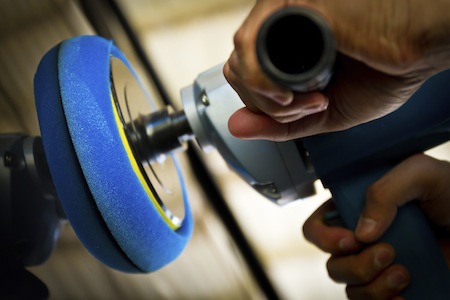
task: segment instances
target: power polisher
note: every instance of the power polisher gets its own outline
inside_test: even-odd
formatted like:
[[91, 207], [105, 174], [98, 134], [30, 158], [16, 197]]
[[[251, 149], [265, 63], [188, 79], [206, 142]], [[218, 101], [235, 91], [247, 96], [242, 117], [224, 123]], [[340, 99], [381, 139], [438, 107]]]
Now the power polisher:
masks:
[[[223, 77], [221, 65], [199, 75], [194, 83], [181, 91], [183, 111], [175, 111], [169, 107], [158, 110], [126, 57], [112, 42], [97, 36], [82, 36], [64, 41], [49, 51], [39, 65], [35, 79], [36, 104], [47, 163], [61, 205], [79, 238], [93, 255], [110, 267], [127, 272], [153, 272], [171, 262], [182, 252], [192, 233], [193, 223], [182, 172], [176, 153], [187, 147], [187, 141], [195, 141], [203, 151], [217, 150], [233, 171], [256, 190], [274, 203], [281, 205], [313, 195], [312, 183], [318, 179], [331, 191], [337, 210], [336, 214], [347, 228], [354, 229], [363, 206], [367, 187], [405, 158], [445, 142], [450, 138], [450, 115], [450, 72], [444, 72], [433, 77], [400, 109], [382, 118], [344, 131], [284, 142], [237, 139], [229, 133], [227, 125], [229, 116], [244, 105], [239, 97]], [[331, 78], [336, 58], [336, 48], [333, 35], [327, 22], [313, 10], [301, 7], [288, 7], [277, 11], [266, 20], [260, 30], [255, 49], [262, 68], [273, 80], [298, 92], [323, 89]], [[381, 239], [394, 247], [397, 254], [396, 262], [407, 267], [411, 274], [411, 282], [402, 295], [408, 299], [447, 299], [450, 294], [450, 274], [445, 260], [426, 218], [414, 203], [400, 208], [393, 224]], [[115, 65], [129, 73], [147, 100], [148, 112], [132, 112], [134, 98], [126, 84], [119, 83], [114, 73]], [[172, 212], [166, 205], [166, 199], [173, 196], [184, 201], [184, 217]], [[157, 171], [163, 165], [173, 171], [175, 181], [168, 185]]]

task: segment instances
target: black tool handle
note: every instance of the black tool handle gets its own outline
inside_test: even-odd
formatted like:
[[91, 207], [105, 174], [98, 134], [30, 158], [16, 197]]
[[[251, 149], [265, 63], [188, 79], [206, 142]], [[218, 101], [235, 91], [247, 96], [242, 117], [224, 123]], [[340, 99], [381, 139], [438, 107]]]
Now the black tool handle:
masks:
[[257, 36], [256, 51], [259, 62], [264, 72], [276, 82], [298, 92], [307, 92], [323, 89], [328, 83], [332, 75], [336, 52], [335, 40], [330, 27], [326, 20], [318, 13], [308, 8], [297, 6], [291, 6], [281, 9], [269, 16], [262, 25]]

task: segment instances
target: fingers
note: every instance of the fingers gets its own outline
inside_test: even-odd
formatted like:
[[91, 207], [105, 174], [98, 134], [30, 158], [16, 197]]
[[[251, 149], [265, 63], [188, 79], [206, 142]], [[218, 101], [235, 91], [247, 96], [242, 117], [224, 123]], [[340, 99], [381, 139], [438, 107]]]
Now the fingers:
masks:
[[[262, 102], [262, 99], [270, 100], [282, 106], [289, 105], [293, 98], [293, 94], [290, 90], [275, 83], [267, 77], [261, 69], [256, 57], [256, 52], [247, 50], [254, 47], [251, 43], [247, 45], [248, 41], [246, 41], [244, 46], [242, 42], [238, 42], [235, 36], [235, 49], [230, 56], [224, 67], [224, 76], [230, 84], [238, 93], [244, 101], [255, 100]], [[245, 99], [248, 95], [258, 97], [261, 99]]]
[[295, 94], [290, 90], [274, 83], [270, 80], [260, 71], [257, 63], [253, 66], [243, 67], [244, 64], [234, 51], [230, 58], [224, 67], [223, 71], [227, 80], [249, 109], [254, 112], [263, 113], [269, 116], [278, 122], [283, 123], [293, 122], [305, 116], [326, 110], [328, 106], [328, 98], [322, 93], [316, 92], [305, 94]]
[[360, 244], [351, 231], [341, 227], [333, 227], [327, 226], [324, 222], [325, 213], [335, 210], [334, 205], [332, 201], [328, 201], [318, 208], [305, 223], [303, 227], [303, 231], [306, 239], [314, 244], [322, 250], [332, 254], [327, 264], [329, 275], [334, 281], [348, 284], [347, 292], [350, 299], [391, 299], [402, 291], [408, 284], [410, 279], [409, 274], [405, 268], [397, 265], [392, 265], [395, 258], [395, 251], [390, 245], [383, 243], [375, 244], [362, 249]]
[[[285, 107], [291, 104], [294, 99], [294, 95], [291, 90], [275, 83], [264, 74], [256, 61], [252, 64], [246, 63], [243, 58], [239, 57], [236, 51], [234, 51], [224, 66], [223, 72], [225, 77], [230, 84], [242, 97], [244, 101], [246, 100], [244, 96], [253, 96], [257, 99], [252, 99], [253, 101], [257, 101], [262, 109], [265, 105], [268, 111], [278, 106]], [[297, 94], [297, 100], [304, 100], [302, 101], [304, 107], [315, 105], [325, 105], [328, 103], [323, 103], [324, 99], [315, 97], [302, 97]]]
[[[319, 124], [324, 124], [324, 117], [321, 113], [305, 116], [301, 111], [298, 115], [288, 116], [284, 119], [287, 123], [277, 121], [268, 115], [260, 112], [255, 112], [247, 106], [246, 107], [235, 112], [230, 118], [228, 122], [228, 126], [230, 133], [236, 137], [244, 139], [265, 139], [275, 141], [284, 141], [298, 138], [323, 132], [325, 127], [324, 127]], [[291, 118], [296, 120], [288, 123], [291, 119]]]
[[230, 133], [236, 137], [244, 139], [265, 139], [277, 141], [283, 140], [283, 137], [287, 136], [289, 131], [288, 125], [276, 122], [271, 118], [264, 114], [254, 112], [246, 107], [235, 112], [230, 118], [228, 122], [228, 126]]
[[313, 213], [304, 224], [303, 231], [305, 238], [323, 251], [329, 253], [336, 255], [342, 255], [354, 252], [360, 250], [361, 244], [356, 240], [353, 232], [343, 227], [334, 227], [328, 226], [324, 223], [325, 213], [336, 210], [331, 200], [326, 202]]
[[[257, 93], [262, 96], [269, 98], [281, 105], [289, 104], [292, 100], [292, 92], [286, 88], [280, 86], [272, 82], [262, 71], [255, 52], [254, 47], [260, 26], [269, 15], [284, 5], [281, 1], [258, 1], [253, 8], [249, 15], [234, 36], [234, 42], [235, 48], [225, 66], [224, 70], [224, 74], [232, 87], [236, 89], [241, 96], [248, 96], [249, 93]], [[240, 97], [248, 102], [255, 100], [250, 98]], [[247, 90], [246, 95], [243, 93]]]
[[387, 244], [381, 243], [366, 248], [362, 251], [354, 255], [342, 256], [333, 255], [327, 263], [327, 267], [330, 278], [337, 282], [347, 283], [347, 292], [349, 299], [391, 299], [398, 294], [409, 284], [410, 276], [408, 272], [404, 267], [397, 265], [392, 265], [395, 258], [395, 251]]
[[447, 200], [450, 194], [446, 180], [450, 174], [450, 167], [448, 163], [436, 160], [430, 157], [423, 155], [416, 155], [407, 159], [395, 167], [379, 180], [370, 186], [367, 192], [366, 203], [356, 229], [355, 233], [358, 239], [363, 242], [372, 242], [379, 238], [387, 229], [396, 215], [398, 208], [411, 201], [416, 200], [422, 202], [425, 213], [438, 225], [448, 228], [450, 222], [447, 217], [450, 212], [450, 205]]
[[282, 107], [290, 104], [293, 99], [293, 92], [274, 83], [266, 77], [260, 69], [258, 63], [251, 64], [241, 61], [244, 59], [237, 55], [236, 51], [234, 51], [224, 66], [223, 72], [226, 79], [247, 106], [254, 111], [258, 111], [257, 107], [263, 108], [273, 102], [273, 106], [277, 105]]
[[379, 274], [374, 280], [367, 284], [355, 285], [347, 285], [346, 291], [349, 299], [360, 299], [369, 300], [373, 299], [386, 300], [397, 300], [404, 299], [398, 296], [406, 287], [410, 281], [410, 276], [406, 269], [398, 265], [394, 265], [389, 267]]
[[330, 276], [334, 281], [346, 283], [352, 285], [359, 285], [369, 283], [383, 270], [390, 265], [391, 265], [395, 257], [395, 250], [388, 244], [381, 243], [366, 248], [359, 253], [353, 255], [343, 256], [332, 256], [327, 263], [327, 268]]
[[[328, 98], [319, 92], [303, 95], [295, 94], [289, 89], [277, 84], [268, 78], [261, 69], [257, 59], [255, 51], [250, 51], [254, 46], [259, 27], [267, 16], [284, 5], [281, 1], [262, 1], [257, 3], [245, 22], [236, 33], [234, 39], [235, 48], [225, 65], [223, 71], [226, 79], [244, 102], [248, 110], [256, 114], [261, 114], [272, 119], [272, 123], [266, 118], [260, 118], [256, 116], [244, 123], [237, 117], [232, 118], [229, 123], [231, 133], [237, 137], [250, 139], [265, 138], [279, 141], [298, 137], [303, 133], [290, 131], [291, 124], [307, 116], [326, 110], [328, 106]], [[302, 128], [301, 123], [295, 128]], [[276, 122], [287, 125], [279, 125], [274, 123]], [[246, 127], [240, 127], [245, 123]]]

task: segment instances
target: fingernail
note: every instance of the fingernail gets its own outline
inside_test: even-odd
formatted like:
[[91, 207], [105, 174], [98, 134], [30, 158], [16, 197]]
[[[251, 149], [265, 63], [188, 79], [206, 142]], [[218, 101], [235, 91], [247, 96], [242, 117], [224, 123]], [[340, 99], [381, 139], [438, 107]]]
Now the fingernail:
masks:
[[347, 251], [352, 251], [358, 249], [358, 243], [353, 238], [349, 237], [344, 237], [346, 238], [342, 238], [339, 242], [339, 245], [340, 249]]
[[378, 250], [378, 251], [375, 255], [375, 265], [380, 269], [385, 267], [392, 263], [392, 262], [394, 259], [394, 254], [391, 250], [383, 248], [383, 249]]
[[364, 236], [369, 234], [374, 231], [375, 227], [376, 227], [377, 223], [375, 220], [367, 218], [363, 218], [362, 216], [359, 221], [356, 230], [356, 234], [359, 236]]
[[388, 284], [392, 287], [402, 287], [406, 285], [409, 281], [408, 277], [404, 274], [404, 272], [396, 270], [397, 271], [392, 272], [387, 278]]

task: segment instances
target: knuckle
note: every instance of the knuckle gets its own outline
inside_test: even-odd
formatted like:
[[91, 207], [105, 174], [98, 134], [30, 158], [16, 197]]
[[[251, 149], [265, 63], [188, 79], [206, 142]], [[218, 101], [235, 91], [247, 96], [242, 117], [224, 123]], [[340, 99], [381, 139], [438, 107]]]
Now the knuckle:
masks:
[[321, 249], [326, 252], [328, 252], [329, 248], [330, 248], [327, 242], [320, 238], [312, 229], [306, 222], [302, 229], [303, 230], [303, 234], [306, 240], [320, 249]]
[[356, 290], [354, 286], [350, 285], [347, 285], [345, 291], [349, 300], [352, 300], [361, 299], [361, 295], [358, 296], [358, 293], [354, 290]]
[[229, 68], [229, 67], [223, 69], [223, 73], [224, 77], [226, 80], [230, 85], [231, 86], [235, 89], [234, 83], [235, 79]]
[[224, 66], [222, 70], [223, 75], [227, 78], [225, 79], [229, 79], [226, 77], [230, 77], [231, 73], [230, 68], [230, 61], [227, 61], [227, 62]]
[[449, 162], [445, 161], [442, 161], [426, 155], [424, 154], [416, 154], [412, 156], [410, 156], [407, 160], [407, 162], [411, 164], [411, 165], [420, 166], [422, 167], [424, 172], [428, 170], [433, 170], [441, 165], [449, 165]]
[[237, 31], [236, 32], [233, 37], [233, 39], [234, 45], [236, 49], [242, 49], [245, 39], [245, 34], [244, 30], [241, 29]]
[[426, 155], [422, 154], [416, 154], [411, 156], [406, 160], [414, 164], [433, 164], [435, 160], [432, 158]]
[[383, 202], [385, 198], [384, 194], [385, 190], [385, 180], [381, 179], [373, 183], [367, 188], [366, 193], [366, 197], [367, 201], [369, 201], [374, 204], [380, 203], [384, 203]]
[[329, 276], [335, 281], [344, 283], [349, 284], [358, 284], [356, 285], [367, 284], [373, 280], [373, 275], [369, 267], [367, 269], [367, 265], [359, 262], [357, 255], [348, 256], [348, 258], [345, 265], [341, 263], [342, 264], [335, 264], [333, 256], [327, 261], [327, 268]]
[[335, 264], [335, 260], [333, 255], [327, 260], [326, 265], [326, 269], [328, 273], [328, 276], [334, 281], [340, 283], [345, 282], [345, 280], [344, 280], [337, 275]]
[[354, 269], [354, 275], [360, 282], [367, 283], [373, 280], [373, 275], [368, 268], [364, 267], [363, 264], [355, 264]]
[[309, 219], [307, 220], [306, 220], [302, 227], [302, 231], [303, 235], [307, 241], [311, 242], [312, 241], [311, 234], [312, 236], [311, 231], [312, 221], [313, 220]]

